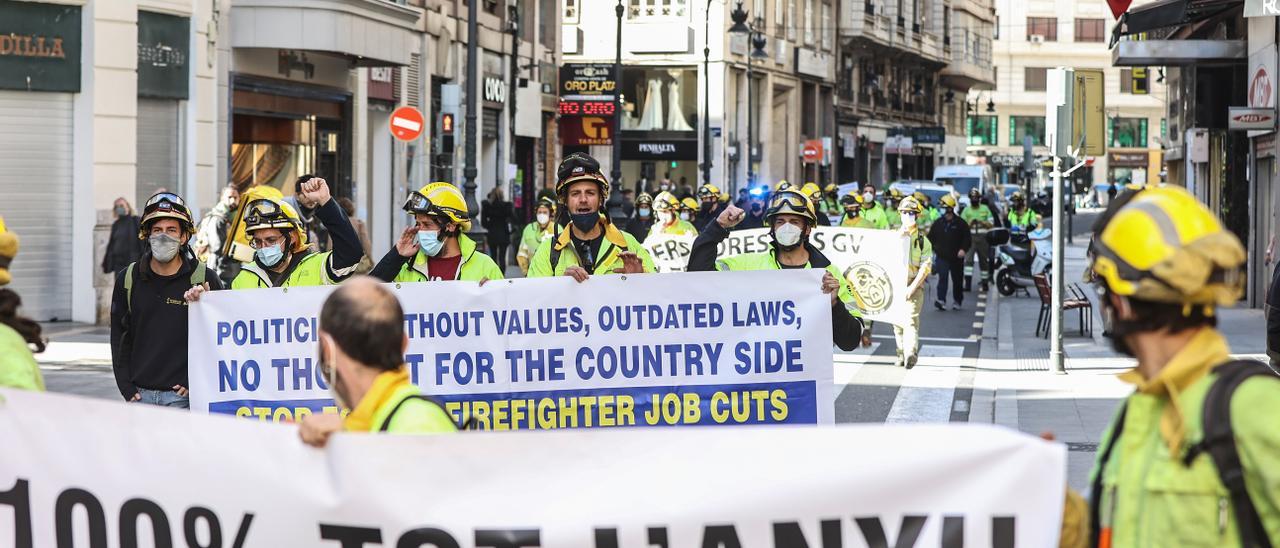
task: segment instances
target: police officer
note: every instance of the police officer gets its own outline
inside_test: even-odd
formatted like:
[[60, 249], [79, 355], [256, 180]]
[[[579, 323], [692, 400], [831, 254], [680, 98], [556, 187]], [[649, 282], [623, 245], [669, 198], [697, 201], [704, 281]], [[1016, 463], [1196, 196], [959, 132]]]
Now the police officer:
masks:
[[[970, 203], [961, 213], [961, 219], [970, 226], [973, 251], [965, 257], [965, 267], [971, 267], [974, 263], [976, 257], [981, 273], [981, 289], [986, 292], [991, 276], [991, 269], [992, 259], [989, 245], [986, 236], [989, 230], [994, 225], [994, 217], [990, 209], [986, 204], [979, 190], [976, 187], [969, 192]], [[970, 287], [970, 279], [966, 277], [965, 284], [966, 288]]]
[[1226, 338], [1216, 328], [1216, 308], [1233, 305], [1242, 294], [1246, 253], [1238, 238], [1223, 228], [1218, 218], [1181, 187], [1151, 188], [1117, 199], [1102, 217], [1091, 246], [1089, 271], [1098, 287], [1106, 336], [1117, 350], [1136, 359], [1137, 367], [1119, 377], [1136, 389], [1125, 401], [1100, 445], [1091, 488], [1091, 541], [1097, 546], [1269, 546], [1280, 540], [1280, 430], [1274, 424], [1280, 413], [1280, 381], [1259, 362], [1232, 362]]
[[839, 226], [843, 227], [860, 228], [869, 228], [873, 229], [878, 228], [875, 223], [869, 220], [862, 215], [864, 209], [862, 208], [863, 196], [855, 191], [848, 194], [841, 198], [841, 202], [844, 212]]
[[558, 233], [553, 239], [544, 241], [535, 254], [529, 272], [529, 277], [541, 277], [569, 275], [579, 282], [585, 282], [591, 274], [655, 272], [655, 268], [648, 253], [633, 236], [619, 230], [601, 212], [608, 197], [610, 186], [608, 181], [600, 170], [598, 161], [584, 153], [574, 153], [563, 159], [557, 171], [556, 197], [563, 212], [560, 217], [569, 221], [566, 225], [557, 227]]
[[669, 192], [660, 192], [654, 199], [654, 209], [658, 221], [651, 228], [650, 232], [646, 238], [662, 235], [696, 235], [697, 231], [693, 225], [682, 217], [685, 213], [681, 204], [674, 195]]
[[852, 350], [858, 347], [864, 323], [844, 305], [853, 299], [851, 290], [839, 272], [824, 255], [807, 241], [815, 223], [814, 207], [806, 195], [788, 188], [775, 194], [766, 215], [770, 227], [771, 249], [767, 251], [717, 259], [717, 247], [728, 235], [728, 231], [745, 217], [743, 210], [731, 205], [693, 242], [687, 271], [738, 270], [767, 270], [809, 268], [822, 268], [826, 270], [820, 289], [831, 297], [833, 342], [843, 350]]
[[402, 360], [409, 341], [404, 329], [404, 312], [394, 294], [370, 277], [356, 277], [335, 290], [325, 301], [320, 312], [318, 329], [320, 369], [338, 406], [348, 412], [345, 416], [335, 413], [306, 415], [301, 422], [298, 433], [304, 443], [322, 448], [335, 432], [383, 432], [399, 434], [451, 433], [457, 431], [453, 420], [436, 400], [422, 395], [420, 389], [410, 382], [410, 375]]
[[[339, 283], [353, 274], [364, 254], [359, 238], [346, 215], [331, 196], [326, 180], [314, 177], [300, 186], [301, 199], [314, 205], [315, 215], [325, 226], [333, 243], [333, 250], [322, 252], [313, 251], [308, 245], [304, 227], [295, 211], [284, 201], [272, 198], [259, 198], [245, 204], [244, 229], [254, 251], [254, 261], [246, 263], [232, 283], [232, 289], [245, 289], [277, 287], [330, 285]], [[199, 300], [199, 288], [194, 288], [187, 296], [189, 301]]]
[[1010, 198], [1011, 206], [1008, 216], [1011, 231], [1030, 232], [1036, 228], [1040, 221], [1040, 216], [1028, 207], [1024, 195], [1019, 191], [1015, 191]]
[[916, 365], [919, 348], [920, 315], [925, 298], [924, 285], [931, 271], [933, 249], [929, 240], [918, 226], [918, 219], [923, 210], [920, 204], [912, 197], [906, 197], [898, 205], [898, 211], [902, 220], [901, 234], [909, 240], [907, 301], [910, 305], [910, 324], [906, 326], [894, 326], [894, 330], [897, 347], [897, 365], [910, 369]]
[[111, 308], [111, 337], [112, 363], [118, 388], [126, 401], [173, 407], [188, 408], [188, 310], [183, 296], [198, 287], [200, 291], [221, 289], [222, 285], [215, 272], [198, 261], [187, 245], [196, 232], [193, 219], [183, 200], [175, 194], [162, 192], [152, 196], [145, 204], [137, 237], [148, 244], [139, 260], [124, 267], [116, 276]]
[[467, 206], [461, 192], [450, 183], [435, 181], [409, 194], [402, 208], [414, 216], [416, 222], [404, 230], [394, 248], [387, 253], [371, 271], [370, 275], [387, 282], [408, 282], [461, 280], [482, 282], [490, 280], [503, 279], [503, 272], [492, 258], [476, 250], [476, 243], [465, 234], [471, 227]]
[[[527, 275], [531, 259], [541, 242], [551, 238], [554, 234], [553, 220], [555, 216], [556, 209], [554, 200], [545, 196], [539, 199], [535, 212], [534, 221], [527, 224], [523, 230], [516, 259], [523, 274]], [[647, 195], [642, 194], [642, 198], [647, 198]]]
[[955, 213], [956, 201], [952, 195], [944, 195], [940, 200], [944, 210], [942, 217], [933, 223], [927, 235], [935, 251], [936, 270], [939, 278], [938, 294], [934, 304], [938, 310], [945, 310], [949, 277], [953, 290], [953, 299], [952, 310], [959, 310], [963, 302], [963, 260], [971, 246], [971, 236], [969, 228]]
[[[646, 238], [654, 222], [653, 209], [653, 199], [651, 195], [647, 193], [641, 193], [636, 199], [636, 207], [633, 216], [628, 220], [625, 231], [638, 241]], [[554, 213], [552, 219], [556, 219]]]
[[708, 183], [699, 187], [697, 194], [699, 201], [699, 209], [693, 222], [695, 228], [699, 230], [704, 229], [707, 224], [715, 219], [723, 210], [725, 206], [722, 202], [721, 197], [721, 190], [716, 186]]

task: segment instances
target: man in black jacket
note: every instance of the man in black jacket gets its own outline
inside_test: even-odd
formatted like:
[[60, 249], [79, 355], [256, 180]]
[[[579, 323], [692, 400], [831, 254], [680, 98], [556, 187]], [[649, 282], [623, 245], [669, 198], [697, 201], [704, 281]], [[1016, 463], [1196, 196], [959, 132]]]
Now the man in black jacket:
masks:
[[207, 289], [221, 289], [222, 285], [216, 274], [195, 258], [186, 245], [195, 231], [191, 215], [180, 197], [163, 191], [149, 199], [144, 210], [139, 238], [147, 240], [148, 246], [138, 262], [130, 264], [117, 273], [111, 308], [111, 345], [114, 374], [122, 397], [127, 401], [174, 407], [189, 408], [187, 367], [188, 317], [184, 293], [196, 284]]
[[951, 195], [946, 195], [939, 199], [945, 213], [932, 224], [928, 236], [935, 253], [935, 270], [939, 275], [937, 295], [934, 305], [939, 310], [945, 310], [946, 306], [948, 278], [950, 278], [953, 292], [953, 310], [959, 310], [963, 301], [964, 258], [971, 245], [970, 227], [955, 213], [957, 202]]

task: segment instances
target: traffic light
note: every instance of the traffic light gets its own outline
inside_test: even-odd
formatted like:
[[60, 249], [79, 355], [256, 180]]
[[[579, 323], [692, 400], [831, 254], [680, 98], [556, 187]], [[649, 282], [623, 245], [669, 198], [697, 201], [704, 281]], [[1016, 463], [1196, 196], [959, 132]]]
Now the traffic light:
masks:
[[446, 154], [452, 154], [455, 146], [454, 135], [454, 115], [451, 113], [441, 113], [440, 128], [441, 138], [440, 143], [442, 151]]

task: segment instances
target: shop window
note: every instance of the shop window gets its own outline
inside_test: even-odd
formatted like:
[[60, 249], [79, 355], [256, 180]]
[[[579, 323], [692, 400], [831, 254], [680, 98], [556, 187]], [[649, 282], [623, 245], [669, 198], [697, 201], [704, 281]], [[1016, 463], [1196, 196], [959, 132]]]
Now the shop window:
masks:
[[993, 115], [991, 116], [970, 116], [967, 121], [967, 125], [966, 132], [968, 145], [980, 145], [993, 146], [997, 145], [997, 131], [998, 117]]
[[692, 68], [652, 68], [624, 67], [622, 93], [623, 97], [622, 129], [629, 131], [671, 131], [694, 132], [697, 126], [698, 97], [697, 92], [697, 70]]
[[1109, 147], [1132, 147], [1143, 148], [1147, 147], [1148, 120], [1144, 118], [1128, 118], [1114, 117], [1110, 119], [1109, 137]]
[[1098, 18], [1077, 18], [1074, 22], [1074, 40], [1077, 42], [1086, 42], [1097, 43], [1104, 42], [1105, 38], [1105, 28], [1104, 19]]
[[1032, 143], [1037, 146], [1044, 145], [1045, 133], [1045, 118], [1032, 116], [1010, 116], [1010, 146], [1021, 146], [1025, 136], [1030, 135], [1032, 138]]
[[1044, 41], [1048, 42], [1057, 41], [1057, 17], [1027, 17], [1027, 22], [1026, 26], [1027, 32], [1026, 36], [1028, 41]]

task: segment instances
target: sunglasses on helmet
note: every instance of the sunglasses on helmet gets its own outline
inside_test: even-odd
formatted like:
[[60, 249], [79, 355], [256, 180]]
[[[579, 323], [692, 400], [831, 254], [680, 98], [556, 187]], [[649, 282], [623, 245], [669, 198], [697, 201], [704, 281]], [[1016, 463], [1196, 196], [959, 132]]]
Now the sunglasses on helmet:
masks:
[[146, 203], [144, 207], [144, 214], [148, 214], [157, 211], [177, 211], [186, 212], [185, 202], [176, 194], [164, 192], [152, 196]]
[[402, 207], [404, 211], [415, 213], [426, 213], [433, 209], [434, 205], [432, 201], [426, 196], [417, 191], [413, 191], [407, 197]]

